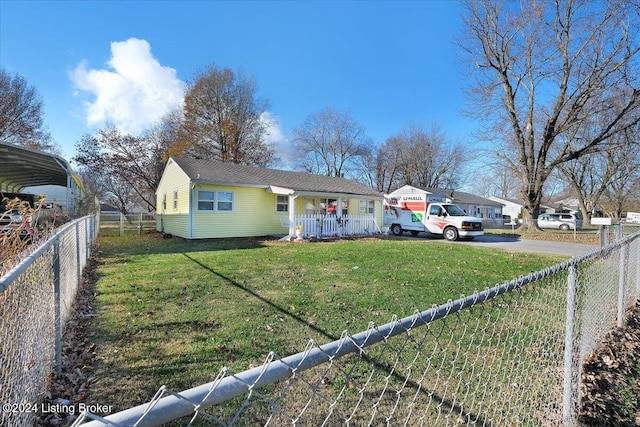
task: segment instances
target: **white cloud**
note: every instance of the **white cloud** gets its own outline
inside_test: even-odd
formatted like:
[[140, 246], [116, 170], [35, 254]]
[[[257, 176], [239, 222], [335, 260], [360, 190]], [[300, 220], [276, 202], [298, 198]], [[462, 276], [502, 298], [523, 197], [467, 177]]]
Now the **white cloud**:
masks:
[[279, 158], [283, 163], [287, 164], [296, 158], [295, 157], [292, 143], [284, 134], [282, 130], [279, 118], [270, 112], [263, 112], [260, 117], [261, 122], [265, 125], [267, 130], [266, 141], [274, 147], [275, 153], [275, 157]]
[[92, 126], [112, 122], [125, 133], [138, 134], [156, 122], [172, 108], [182, 102], [185, 90], [185, 84], [177, 78], [175, 69], [163, 66], [152, 56], [150, 44], [144, 40], [131, 38], [125, 41], [111, 43], [111, 58], [108, 63], [110, 69], [87, 69], [87, 63], [80, 63], [70, 74], [70, 79], [79, 91], [87, 93], [96, 98], [85, 103], [87, 125]]

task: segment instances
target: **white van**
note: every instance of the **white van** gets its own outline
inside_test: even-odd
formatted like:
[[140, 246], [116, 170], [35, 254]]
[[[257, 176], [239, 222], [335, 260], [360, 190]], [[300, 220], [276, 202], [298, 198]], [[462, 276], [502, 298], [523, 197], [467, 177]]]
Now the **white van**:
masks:
[[454, 241], [462, 238], [470, 240], [484, 234], [481, 220], [467, 215], [461, 208], [454, 204], [446, 203], [446, 199], [443, 195], [425, 194], [420, 193], [404, 194], [392, 193], [384, 197], [383, 210], [383, 222], [394, 235], [401, 235], [404, 231], [408, 231], [417, 236], [421, 231], [436, 235], [443, 235], [447, 240]]

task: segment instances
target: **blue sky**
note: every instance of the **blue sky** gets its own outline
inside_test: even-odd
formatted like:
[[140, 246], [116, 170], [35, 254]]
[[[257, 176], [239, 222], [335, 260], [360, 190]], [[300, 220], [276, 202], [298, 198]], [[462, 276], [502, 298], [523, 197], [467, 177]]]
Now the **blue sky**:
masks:
[[92, 133], [107, 121], [114, 122], [125, 130], [135, 134], [157, 119], [171, 104], [180, 101], [185, 83], [201, 68], [210, 64], [242, 71], [255, 78], [259, 96], [270, 100], [269, 114], [275, 122], [270, 137], [282, 153], [287, 151], [292, 128], [300, 125], [309, 115], [326, 107], [349, 111], [378, 144], [410, 123], [440, 123], [444, 132], [453, 140], [473, 144], [471, 123], [460, 113], [466, 105], [463, 95], [464, 81], [460, 52], [453, 42], [461, 27], [461, 7], [454, 1], [205, 1], [32, 1], [0, 0], [0, 66], [10, 73], [18, 73], [37, 89], [45, 104], [45, 123], [69, 160], [73, 156], [75, 143], [86, 133]]

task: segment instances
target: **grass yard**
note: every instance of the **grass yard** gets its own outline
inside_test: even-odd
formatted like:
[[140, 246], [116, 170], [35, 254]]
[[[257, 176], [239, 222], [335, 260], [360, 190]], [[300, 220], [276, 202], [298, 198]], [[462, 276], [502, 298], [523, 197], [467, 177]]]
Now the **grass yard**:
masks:
[[163, 383], [177, 391], [212, 381], [224, 365], [237, 372], [261, 363], [271, 350], [282, 357], [302, 351], [311, 338], [322, 344], [339, 338], [344, 329], [354, 333], [365, 330], [370, 320], [380, 325], [389, 322], [394, 314], [401, 317], [549, 266], [562, 261], [562, 257], [497, 251], [465, 244], [448, 244], [426, 240], [369, 239], [297, 244], [255, 239], [188, 241], [179, 238], [163, 239], [156, 234], [118, 236], [102, 235], [96, 292], [96, 315], [91, 326], [98, 353], [89, 400], [121, 410], [148, 401]]

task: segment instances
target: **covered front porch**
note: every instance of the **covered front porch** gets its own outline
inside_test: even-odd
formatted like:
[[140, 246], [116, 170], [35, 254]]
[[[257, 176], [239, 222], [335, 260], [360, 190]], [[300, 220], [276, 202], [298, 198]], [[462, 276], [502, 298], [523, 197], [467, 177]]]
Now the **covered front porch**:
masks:
[[381, 231], [373, 215], [345, 215], [339, 216], [331, 214], [329, 215], [296, 215], [292, 223], [289, 222], [289, 218], [285, 216], [281, 217], [281, 222], [283, 226], [289, 228], [289, 233], [284, 239], [293, 238], [291, 237], [309, 239], [307, 238], [337, 237], [363, 235], [369, 235]]
[[282, 240], [297, 238], [319, 238], [361, 235], [370, 235], [376, 232], [380, 232], [377, 215], [380, 210], [380, 201], [378, 196], [368, 195], [307, 192], [295, 191], [285, 188], [271, 186], [267, 191], [276, 195], [277, 210], [281, 213], [280, 218], [280, 225], [284, 228], [288, 229], [288, 233]]

